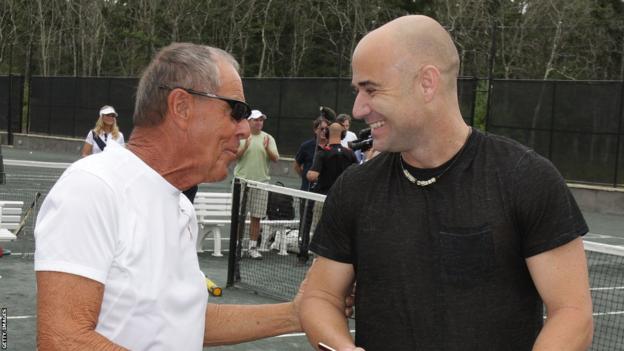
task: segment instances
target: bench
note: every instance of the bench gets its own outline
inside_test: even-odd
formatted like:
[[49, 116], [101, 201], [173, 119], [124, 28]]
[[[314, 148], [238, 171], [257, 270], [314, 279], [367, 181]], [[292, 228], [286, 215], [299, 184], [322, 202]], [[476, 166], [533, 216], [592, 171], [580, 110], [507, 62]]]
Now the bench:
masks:
[[12, 241], [16, 239], [15, 231], [19, 228], [22, 217], [23, 201], [0, 201], [0, 242], [5, 241]]
[[[214, 242], [214, 247], [212, 255], [219, 257], [223, 256], [221, 250], [221, 229], [231, 223], [231, 204], [232, 202], [231, 193], [205, 192], [197, 192], [194, 201], [194, 207], [196, 214], [198, 225], [198, 233], [196, 247], [198, 253], [204, 252], [203, 244], [207, 236], [212, 233], [212, 237]], [[261, 219], [262, 233], [268, 235], [262, 235], [262, 240], [259, 249], [262, 251], [268, 251], [268, 244], [270, 237], [274, 236], [276, 233], [272, 226], [281, 226], [298, 227], [299, 220], [273, 220]], [[248, 219], [245, 223], [249, 223]]]
[[231, 219], [231, 205], [232, 199], [230, 193], [204, 192], [197, 192], [194, 201], [194, 206], [197, 218], [198, 226], [198, 233], [196, 247], [197, 252], [204, 252], [203, 247], [203, 243], [209, 233], [213, 233], [214, 247], [212, 255], [219, 257], [223, 256], [221, 252], [221, 228], [230, 223]]

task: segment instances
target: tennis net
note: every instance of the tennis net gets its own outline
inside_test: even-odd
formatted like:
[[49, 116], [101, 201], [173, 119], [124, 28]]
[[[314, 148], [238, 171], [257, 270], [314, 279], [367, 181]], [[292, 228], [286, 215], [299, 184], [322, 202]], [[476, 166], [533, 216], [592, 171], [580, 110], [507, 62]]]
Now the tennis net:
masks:
[[590, 281], [590, 287], [593, 304], [594, 328], [594, 336], [591, 351], [624, 350], [624, 247], [603, 244], [585, 241], [584, 243], [588, 262]]
[[[261, 294], [288, 301], [294, 297], [312, 261], [308, 247], [312, 235], [321, 212], [325, 196], [317, 194], [265, 183], [236, 179], [234, 183], [232, 200], [233, 212], [230, 241], [230, 263], [228, 269], [228, 286], [234, 285], [249, 289]], [[254, 244], [260, 257], [255, 257], [252, 253]], [[254, 233], [261, 233], [258, 238]]]
[[[233, 205], [239, 203], [232, 220], [231, 245], [234, 241], [236, 247], [230, 250], [230, 264], [228, 272], [228, 285], [234, 285], [282, 300], [289, 300], [293, 298], [311, 263], [312, 255], [306, 249], [321, 212], [325, 196], [268, 184], [241, 180], [235, 182], [233, 194]], [[585, 242], [585, 248], [588, 262], [595, 328], [591, 351], [624, 350], [624, 247]], [[257, 244], [263, 259], [252, 259], [249, 254], [251, 215], [259, 207], [269, 215], [259, 221], [261, 236]], [[299, 224], [307, 222], [311, 230], [302, 228]], [[276, 216], [280, 211], [284, 216]]]

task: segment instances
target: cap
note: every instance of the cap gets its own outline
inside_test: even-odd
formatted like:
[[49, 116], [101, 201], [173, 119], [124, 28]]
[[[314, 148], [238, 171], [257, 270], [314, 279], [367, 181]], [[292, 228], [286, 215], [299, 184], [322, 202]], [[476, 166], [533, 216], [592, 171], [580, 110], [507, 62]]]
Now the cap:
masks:
[[265, 117], [263, 118], [267, 119], [267, 116], [260, 111], [258, 110], [252, 110], [250, 116], [249, 115], [248, 119], [256, 119], [261, 117]]
[[100, 116], [110, 114], [115, 114], [115, 116], [119, 116], [118, 115], [115, 110], [112, 106], [103, 106], [100, 110], [99, 112]]

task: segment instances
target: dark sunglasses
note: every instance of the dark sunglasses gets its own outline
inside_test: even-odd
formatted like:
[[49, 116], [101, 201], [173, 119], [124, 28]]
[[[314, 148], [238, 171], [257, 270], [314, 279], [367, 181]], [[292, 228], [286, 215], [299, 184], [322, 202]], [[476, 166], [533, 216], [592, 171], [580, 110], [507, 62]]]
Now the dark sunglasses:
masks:
[[251, 110], [250, 106], [246, 103], [242, 101], [228, 98], [209, 93], [196, 91], [192, 89], [190, 89], [179, 87], [172, 87], [164, 86], [159, 86], [160, 89], [171, 90], [176, 89], [180, 89], [190, 94], [209, 98], [218, 99], [227, 102], [231, 109], [231, 115], [234, 120], [238, 122], [242, 120], [247, 119], [251, 114]]

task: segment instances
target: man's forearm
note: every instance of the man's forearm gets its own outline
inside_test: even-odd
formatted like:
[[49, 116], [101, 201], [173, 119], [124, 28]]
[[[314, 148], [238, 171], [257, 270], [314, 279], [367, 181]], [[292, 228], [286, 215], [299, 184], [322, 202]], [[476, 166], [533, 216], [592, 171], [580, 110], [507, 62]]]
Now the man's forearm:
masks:
[[309, 341], [312, 345], [317, 345], [319, 341], [331, 346], [336, 349], [342, 349], [354, 346], [354, 342], [348, 327], [348, 322], [344, 314], [344, 307], [334, 305], [322, 298], [306, 297], [302, 303], [301, 312], [301, 322], [304, 330]]
[[248, 305], [208, 304], [206, 315], [206, 323], [204, 337], [204, 346], [224, 345], [245, 342], [288, 333], [301, 331], [301, 327], [292, 303], [280, 303], [282, 304]]
[[301, 166], [296, 162], [293, 163], [293, 168], [298, 175], [301, 176], [303, 171], [302, 166]]
[[533, 351], [567, 350], [587, 350], [591, 344], [593, 331], [593, 325], [591, 313], [584, 312], [574, 308], [562, 308], [557, 311], [549, 315], [533, 347]]
[[279, 161], [279, 154], [276, 153], [269, 149], [267, 149], [267, 153], [271, 161], [275, 162]]

